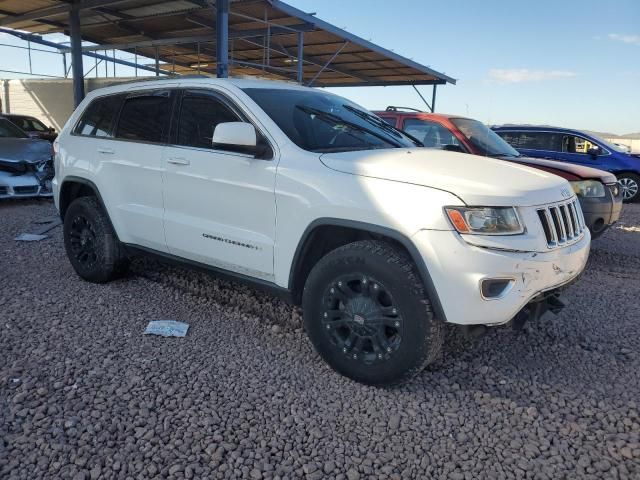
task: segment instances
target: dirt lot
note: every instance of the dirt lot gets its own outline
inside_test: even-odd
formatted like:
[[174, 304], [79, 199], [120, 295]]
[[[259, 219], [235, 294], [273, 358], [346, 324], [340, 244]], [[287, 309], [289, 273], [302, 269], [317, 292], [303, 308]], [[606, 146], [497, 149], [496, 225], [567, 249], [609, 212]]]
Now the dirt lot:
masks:
[[[33, 221], [54, 214], [51, 202], [6, 202], [0, 204], [0, 478], [348, 478], [543, 478], [640, 478], [640, 205], [626, 207], [622, 224], [594, 243], [586, 274], [566, 293], [572, 304], [558, 317], [549, 315], [523, 333], [499, 329], [466, 350], [457, 348], [407, 386], [389, 390], [364, 387], [334, 374], [313, 351], [300, 326], [300, 312], [271, 297], [200, 274], [137, 259], [130, 277], [101, 287], [83, 282], [74, 274], [63, 250], [60, 227], [44, 242], [16, 243], [13, 237], [30, 229]], [[148, 321], [154, 319], [178, 319], [191, 325], [187, 338], [169, 339], [141, 335]]]

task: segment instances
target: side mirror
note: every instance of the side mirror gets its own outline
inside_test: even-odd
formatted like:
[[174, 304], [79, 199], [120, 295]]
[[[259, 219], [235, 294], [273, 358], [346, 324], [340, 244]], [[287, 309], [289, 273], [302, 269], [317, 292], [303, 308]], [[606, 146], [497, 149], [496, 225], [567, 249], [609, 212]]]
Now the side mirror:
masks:
[[601, 154], [601, 150], [600, 147], [596, 146], [592, 146], [594, 147], [589, 148], [587, 152], [590, 156], [595, 157], [599, 156]]
[[213, 133], [212, 144], [214, 148], [241, 153], [255, 154], [257, 146], [257, 136], [254, 126], [249, 123], [241, 122], [225, 122], [217, 125]]
[[55, 134], [56, 132], [55, 128], [53, 127], [49, 127], [49, 129], [48, 129], [50, 134]]

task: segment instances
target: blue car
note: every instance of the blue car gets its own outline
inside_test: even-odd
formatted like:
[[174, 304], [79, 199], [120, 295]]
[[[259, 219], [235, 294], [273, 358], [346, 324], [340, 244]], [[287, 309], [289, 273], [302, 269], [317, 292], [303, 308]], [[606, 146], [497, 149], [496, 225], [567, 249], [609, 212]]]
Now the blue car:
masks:
[[640, 155], [627, 153], [622, 149], [592, 134], [576, 130], [542, 126], [504, 125], [492, 127], [494, 131], [508, 143], [525, 156], [541, 158], [598, 168], [615, 174], [621, 187], [625, 202], [635, 202], [640, 201]]

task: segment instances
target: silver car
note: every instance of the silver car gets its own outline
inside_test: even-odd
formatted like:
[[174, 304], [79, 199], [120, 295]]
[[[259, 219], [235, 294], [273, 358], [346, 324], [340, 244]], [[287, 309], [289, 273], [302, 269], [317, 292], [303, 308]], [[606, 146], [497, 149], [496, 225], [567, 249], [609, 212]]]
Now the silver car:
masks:
[[7, 198], [52, 197], [51, 182], [54, 175], [52, 146], [49, 141], [30, 138], [26, 133], [7, 120], [0, 118], [0, 199]]

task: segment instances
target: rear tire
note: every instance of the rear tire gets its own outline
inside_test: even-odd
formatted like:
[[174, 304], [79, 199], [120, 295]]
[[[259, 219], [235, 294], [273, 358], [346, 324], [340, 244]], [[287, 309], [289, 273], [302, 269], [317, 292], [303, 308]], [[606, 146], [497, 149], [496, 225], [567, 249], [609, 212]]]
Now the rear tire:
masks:
[[69, 206], [65, 214], [63, 230], [65, 248], [71, 264], [78, 275], [89, 282], [98, 283], [104, 283], [114, 279], [124, 274], [128, 267], [129, 261], [124, 250], [124, 247], [118, 239], [105, 212], [95, 197], [81, 197], [74, 200]]
[[624, 173], [617, 176], [618, 182], [622, 190], [623, 194], [623, 201], [626, 203], [632, 203], [640, 201], [640, 176], [632, 173]]
[[309, 337], [317, 352], [337, 372], [361, 383], [382, 386], [401, 383], [413, 377], [439, 356], [444, 340], [444, 324], [434, 317], [431, 304], [414, 264], [404, 252], [383, 241], [365, 240], [343, 246], [327, 254], [311, 270], [303, 292], [304, 324]]

